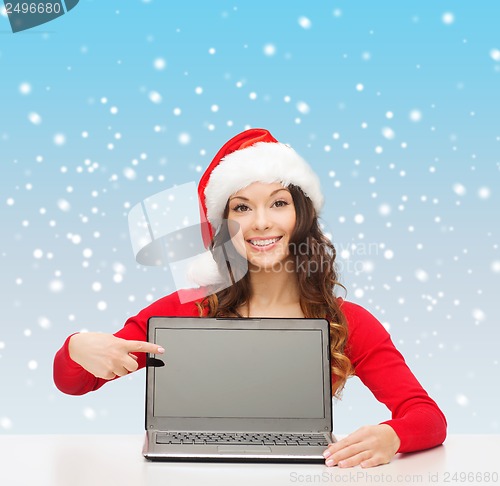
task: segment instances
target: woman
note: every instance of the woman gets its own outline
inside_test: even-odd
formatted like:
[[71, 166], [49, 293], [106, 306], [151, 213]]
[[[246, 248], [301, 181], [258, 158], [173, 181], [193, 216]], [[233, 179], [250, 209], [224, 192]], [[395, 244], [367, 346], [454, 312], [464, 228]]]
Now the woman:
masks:
[[[214, 257], [197, 265], [195, 274], [200, 288], [179, 291], [159, 300], [129, 319], [117, 334], [83, 333], [71, 335], [54, 358], [54, 381], [62, 392], [77, 395], [96, 390], [107, 381], [145, 367], [145, 353], [160, 354], [165, 350], [145, 341], [148, 317], [155, 315], [266, 317], [326, 317], [330, 322], [333, 393], [338, 399], [348, 377], [355, 374], [392, 413], [392, 419], [380, 424], [364, 426], [326, 449], [324, 454], [327, 465], [372, 467], [389, 462], [396, 453], [420, 450], [441, 444], [446, 436], [446, 419], [436, 404], [420, 385], [393, 344], [386, 330], [369, 312], [357, 305], [334, 296], [334, 286], [338, 285], [335, 269], [335, 248], [319, 229], [318, 218], [323, 202], [318, 176], [293, 149], [278, 142], [266, 129], [250, 129], [236, 136], [222, 147], [202, 177], [198, 188], [202, 218], [204, 243], [213, 251]], [[230, 238], [232, 245], [227, 259], [220, 260], [218, 251]], [[221, 285], [228, 273], [231, 277], [232, 285]]]

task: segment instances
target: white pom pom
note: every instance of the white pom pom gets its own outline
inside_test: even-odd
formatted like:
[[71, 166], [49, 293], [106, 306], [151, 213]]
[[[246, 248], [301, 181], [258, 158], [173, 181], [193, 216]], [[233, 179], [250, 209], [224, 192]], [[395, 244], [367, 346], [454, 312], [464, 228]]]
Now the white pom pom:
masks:
[[201, 287], [209, 285], [214, 285], [223, 282], [224, 278], [220, 274], [217, 265], [210, 252], [208, 251], [196, 257], [189, 267], [187, 277], [191, 282]]

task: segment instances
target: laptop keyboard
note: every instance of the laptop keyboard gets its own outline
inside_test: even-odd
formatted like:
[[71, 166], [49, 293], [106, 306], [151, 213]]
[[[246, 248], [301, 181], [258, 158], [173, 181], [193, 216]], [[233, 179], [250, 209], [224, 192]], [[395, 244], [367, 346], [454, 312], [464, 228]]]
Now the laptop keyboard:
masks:
[[168, 433], [158, 433], [156, 439], [157, 444], [188, 444], [211, 445], [269, 445], [292, 446], [329, 446], [326, 438], [321, 434], [282, 434], [260, 433], [218, 433], [196, 432], [170, 432]]

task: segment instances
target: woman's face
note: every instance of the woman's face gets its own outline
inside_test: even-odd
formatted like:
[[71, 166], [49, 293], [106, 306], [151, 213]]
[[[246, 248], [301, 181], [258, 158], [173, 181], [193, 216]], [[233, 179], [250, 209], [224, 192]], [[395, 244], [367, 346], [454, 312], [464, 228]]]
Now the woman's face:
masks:
[[266, 183], [256, 182], [232, 195], [229, 199], [229, 209], [228, 216], [230, 232], [233, 243], [238, 253], [247, 259], [250, 269], [255, 269], [279, 270], [289, 255], [288, 245], [296, 222], [296, 213], [292, 197], [288, 189], [284, 188], [281, 183]]

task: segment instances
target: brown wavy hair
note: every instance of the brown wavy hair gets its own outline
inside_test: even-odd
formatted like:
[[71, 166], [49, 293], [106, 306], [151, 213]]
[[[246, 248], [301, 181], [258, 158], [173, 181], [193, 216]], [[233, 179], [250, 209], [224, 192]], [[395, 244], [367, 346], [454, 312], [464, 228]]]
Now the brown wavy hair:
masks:
[[[306, 318], [327, 318], [330, 323], [330, 339], [331, 371], [336, 380], [332, 387], [332, 395], [339, 399], [348, 377], [354, 374], [353, 366], [344, 352], [347, 344], [348, 334], [347, 321], [334, 294], [335, 285], [345, 288], [338, 280], [335, 267], [336, 251], [334, 246], [321, 230], [316, 212], [311, 201], [298, 186], [288, 185], [294, 203], [296, 214], [296, 224], [289, 243], [289, 250], [295, 261], [295, 269], [298, 279], [301, 309]], [[242, 258], [232, 246], [225, 244], [227, 261], [219, 261], [215, 255], [222, 252], [213, 253], [219, 268], [226, 268], [233, 276], [233, 285], [222, 290], [212, 293], [196, 304], [201, 316], [216, 317], [242, 317], [237, 309], [248, 303], [251, 293], [249, 271], [240, 276], [233, 274], [246, 265], [238, 265], [237, 260]], [[230, 239], [227, 217], [229, 212], [229, 204], [227, 204], [223, 216], [223, 222], [213, 239], [211, 249], [222, 245]]]

